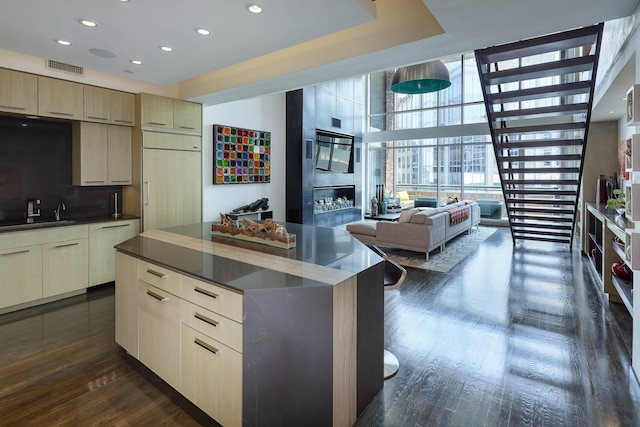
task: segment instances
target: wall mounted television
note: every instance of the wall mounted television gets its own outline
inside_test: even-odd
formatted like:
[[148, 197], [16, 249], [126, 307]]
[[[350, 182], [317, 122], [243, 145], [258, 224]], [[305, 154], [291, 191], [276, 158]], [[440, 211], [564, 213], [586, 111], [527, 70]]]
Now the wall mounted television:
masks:
[[353, 137], [331, 134], [317, 131], [316, 136], [315, 165], [316, 170], [320, 172], [343, 173], [353, 173]]

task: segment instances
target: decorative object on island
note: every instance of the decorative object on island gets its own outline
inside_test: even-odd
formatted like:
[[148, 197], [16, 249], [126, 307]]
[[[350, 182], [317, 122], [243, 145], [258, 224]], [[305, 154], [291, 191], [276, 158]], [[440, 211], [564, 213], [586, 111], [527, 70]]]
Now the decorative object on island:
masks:
[[606, 203], [607, 198], [606, 195], [606, 179], [604, 175], [600, 175], [597, 180], [596, 193], [596, 203]]
[[211, 225], [211, 235], [226, 237], [286, 249], [296, 248], [296, 234], [288, 233], [285, 227], [278, 224], [270, 218], [266, 219], [263, 224], [244, 218], [240, 221], [232, 218], [228, 215], [220, 213], [220, 223]]
[[246, 129], [222, 125], [214, 125], [214, 184], [247, 183], [270, 183], [271, 132]]
[[237, 208], [232, 210], [233, 213], [250, 212], [255, 212], [261, 209], [265, 210], [269, 208], [268, 198], [260, 198], [250, 204], [241, 206]]

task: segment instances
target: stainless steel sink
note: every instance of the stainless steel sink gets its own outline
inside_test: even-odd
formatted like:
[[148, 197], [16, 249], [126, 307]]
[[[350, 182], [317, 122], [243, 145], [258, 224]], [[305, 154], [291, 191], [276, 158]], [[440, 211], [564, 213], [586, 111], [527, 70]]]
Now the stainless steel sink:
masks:
[[78, 222], [74, 220], [61, 220], [59, 221], [46, 221], [31, 223], [16, 224], [6, 225], [0, 225], [0, 232], [36, 229], [72, 225]]

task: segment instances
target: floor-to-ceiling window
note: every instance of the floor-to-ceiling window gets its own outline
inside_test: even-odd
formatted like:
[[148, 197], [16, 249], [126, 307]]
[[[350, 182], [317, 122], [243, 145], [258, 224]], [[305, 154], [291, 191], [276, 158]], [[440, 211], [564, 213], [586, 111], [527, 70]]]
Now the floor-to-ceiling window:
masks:
[[372, 194], [376, 184], [384, 184], [387, 197], [394, 198], [397, 191], [406, 190], [412, 198], [421, 197], [437, 198], [442, 201], [450, 197], [461, 199], [503, 199], [489, 132], [482, 92], [473, 53], [441, 59], [449, 71], [452, 84], [449, 88], [438, 92], [414, 95], [394, 94], [389, 89], [394, 70], [372, 74], [370, 78], [368, 128], [366, 137], [368, 153], [366, 194]]

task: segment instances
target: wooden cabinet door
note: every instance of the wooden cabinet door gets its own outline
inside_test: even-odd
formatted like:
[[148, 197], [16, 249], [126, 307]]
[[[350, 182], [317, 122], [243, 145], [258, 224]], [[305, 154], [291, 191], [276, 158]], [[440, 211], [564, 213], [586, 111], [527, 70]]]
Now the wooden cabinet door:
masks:
[[115, 341], [134, 357], [139, 358], [138, 345], [138, 274], [137, 259], [119, 252], [115, 255], [116, 272], [115, 287]]
[[43, 297], [47, 297], [82, 289], [87, 287], [88, 283], [88, 238], [60, 242], [50, 243], [43, 245]]
[[143, 184], [142, 188], [143, 212], [143, 230], [176, 226], [200, 222], [202, 209], [201, 202], [201, 152], [144, 149], [143, 160]]
[[174, 100], [173, 110], [174, 112], [174, 122], [173, 126], [175, 130], [192, 134], [190, 133], [201, 135], [202, 131], [202, 108], [201, 104], [180, 100]]
[[83, 111], [83, 120], [91, 122], [110, 123], [111, 121], [111, 91], [108, 89], [92, 86], [84, 85], [83, 102], [84, 106]]
[[2, 277], [0, 281], [0, 291], [2, 295], [0, 299], [0, 308], [3, 308], [35, 300], [42, 298], [42, 245], [34, 245], [0, 250], [0, 273]]
[[108, 185], [127, 185], [132, 183], [132, 131], [130, 127], [122, 126], [108, 125], [108, 140], [107, 169]]
[[22, 114], [27, 114], [34, 115], [38, 113], [38, 96], [37, 89], [38, 87], [37, 76], [12, 70], [0, 69], [0, 111]]
[[176, 390], [180, 390], [180, 305], [178, 297], [139, 280], [138, 289], [139, 360]]
[[114, 246], [134, 236], [138, 233], [138, 220], [91, 224], [89, 228], [89, 286], [97, 285], [113, 281], [115, 280], [116, 268], [115, 256], [116, 252]]
[[117, 91], [111, 90], [111, 123], [116, 125], [129, 126], [135, 126], [135, 94]]
[[83, 94], [84, 92], [82, 84], [40, 76], [38, 76], [38, 114], [42, 116], [79, 120], [83, 119]]
[[107, 165], [109, 125], [86, 122], [76, 122], [74, 126], [72, 145], [72, 182], [74, 185], [89, 186], [103, 186], [108, 184], [108, 172]]
[[235, 351], [221, 343], [185, 325], [181, 325], [181, 393], [220, 424], [226, 426], [242, 426], [242, 354]]
[[143, 94], [139, 94], [141, 107], [140, 108], [140, 115], [141, 127], [144, 128], [172, 130], [174, 125], [173, 120], [173, 99], [160, 96], [141, 93]]

